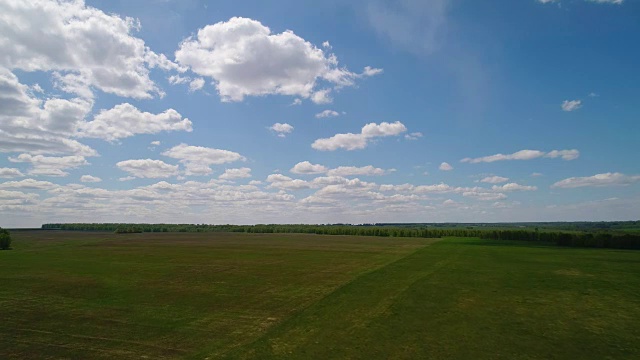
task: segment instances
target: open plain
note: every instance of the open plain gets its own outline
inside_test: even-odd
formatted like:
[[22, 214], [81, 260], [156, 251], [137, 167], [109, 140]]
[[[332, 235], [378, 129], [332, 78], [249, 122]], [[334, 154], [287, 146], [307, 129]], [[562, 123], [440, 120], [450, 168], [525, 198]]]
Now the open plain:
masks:
[[640, 358], [640, 251], [566, 248], [521, 242], [455, 238], [433, 239], [289, 234], [181, 233], [116, 234], [104, 232], [14, 231], [13, 250], [0, 252], [0, 359], [57, 359], [270, 358], [342, 358], [363, 359], [386, 358], [404, 359], [431, 358], [467, 359]]

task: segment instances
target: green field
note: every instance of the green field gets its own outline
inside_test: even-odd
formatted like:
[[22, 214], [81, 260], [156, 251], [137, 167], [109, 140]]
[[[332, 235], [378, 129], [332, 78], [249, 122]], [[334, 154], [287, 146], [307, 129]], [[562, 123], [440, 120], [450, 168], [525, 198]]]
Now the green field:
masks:
[[13, 250], [0, 252], [0, 359], [62, 359], [263, 358], [460, 359], [640, 359], [640, 251], [549, 247], [509, 241], [492, 241], [469, 238], [426, 239], [277, 234], [211, 233], [157, 233], [125, 234], [49, 231], [13, 231]]

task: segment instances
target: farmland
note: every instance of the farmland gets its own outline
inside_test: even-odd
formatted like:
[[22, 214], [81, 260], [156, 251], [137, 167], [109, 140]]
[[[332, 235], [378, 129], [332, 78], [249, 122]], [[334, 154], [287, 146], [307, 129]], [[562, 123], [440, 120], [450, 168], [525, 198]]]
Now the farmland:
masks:
[[439, 239], [295, 234], [197, 233], [146, 233], [116, 234], [109, 232], [14, 231], [11, 251], [0, 251], [0, 359], [47, 358], [118, 358], [125, 359], [194, 358], [261, 358], [434, 358], [539, 359], [562, 358], [640, 358], [640, 327], [640, 252], [628, 250], [566, 248], [523, 242], [451, 237]]

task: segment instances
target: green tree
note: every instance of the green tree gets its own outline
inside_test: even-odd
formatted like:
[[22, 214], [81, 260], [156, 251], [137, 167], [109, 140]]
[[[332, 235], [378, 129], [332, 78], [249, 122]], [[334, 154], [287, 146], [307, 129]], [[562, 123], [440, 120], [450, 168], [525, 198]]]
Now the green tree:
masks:
[[10, 249], [11, 245], [11, 238], [9, 233], [7, 230], [0, 228], [0, 250], [6, 250]]

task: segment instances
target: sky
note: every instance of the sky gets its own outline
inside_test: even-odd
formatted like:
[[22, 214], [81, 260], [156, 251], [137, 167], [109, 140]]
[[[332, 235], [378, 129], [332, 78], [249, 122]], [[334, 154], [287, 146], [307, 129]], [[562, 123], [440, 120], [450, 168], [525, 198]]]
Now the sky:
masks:
[[151, 0], [89, 1], [0, 0], [0, 227], [34, 227], [55, 222], [205, 223], [212, 224], [308, 223], [573, 221], [640, 220], [640, 45], [640, 2], [632, 0], [497, 0], [489, 3], [469, 0], [244, 1]]

